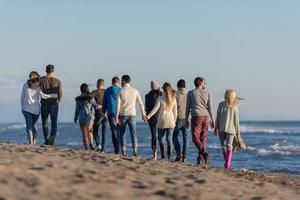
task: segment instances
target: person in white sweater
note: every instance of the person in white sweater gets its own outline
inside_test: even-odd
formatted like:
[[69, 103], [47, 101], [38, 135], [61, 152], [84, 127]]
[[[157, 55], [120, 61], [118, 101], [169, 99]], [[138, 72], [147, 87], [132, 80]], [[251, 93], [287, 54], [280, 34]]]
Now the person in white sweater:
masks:
[[159, 112], [158, 117], [158, 121], [157, 125], [158, 129], [158, 137], [160, 145], [161, 153], [161, 159], [165, 159], [164, 143], [166, 137], [167, 141], [167, 159], [171, 161], [173, 145], [172, 139], [173, 135], [173, 131], [176, 125], [177, 115], [177, 103], [175, 95], [175, 91], [172, 88], [171, 84], [167, 83], [164, 83], [163, 88], [163, 95], [157, 99], [157, 101], [155, 106], [151, 112], [146, 116], [145, 120], [149, 120], [157, 111]]
[[35, 71], [31, 71], [29, 75], [29, 79], [23, 86], [20, 99], [21, 106], [21, 110], [24, 116], [26, 123], [26, 130], [29, 143], [30, 144], [36, 144], [37, 134], [37, 123], [41, 111], [40, 98], [48, 99], [53, 98], [57, 98], [57, 94], [49, 95], [43, 94], [40, 87], [40, 78], [39, 74]]
[[140, 108], [143, 119], [145, 115], [144, 103], [143, 105], [143, 103], [139, 93], [136, 89], [130, 86], [130, 82], [131, 80], [130, 76], [126, 75], [125, 75], [123, 76], [122, 77], [122, 84], [123, 88], [120, 91], [117, 98], [116, 114], [116, 118], [118, 123], [120, 126], [120, 143], [122, 150], [122, 155], [126, 157], [126, 125], [130, 126], [129, 127], [132, 142], [133, 154], [135, 156], [137, 156], [137, 152], [138, 144], [136, 132], [136, 104], [138, 104]]

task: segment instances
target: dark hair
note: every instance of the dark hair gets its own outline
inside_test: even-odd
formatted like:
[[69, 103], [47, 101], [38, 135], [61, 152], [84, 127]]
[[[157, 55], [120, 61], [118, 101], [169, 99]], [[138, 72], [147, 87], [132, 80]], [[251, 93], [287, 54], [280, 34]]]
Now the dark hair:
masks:
[[34, 89], [40, 86], [40, 78], [39, 74], [35, 71], [31, 71], [29, 75], [29, 80], [27, 81], [29, 88], [34, 88]]
[[97, 84], [98, 85], [103, 85], [104, 84], [104, 80], [102, 79], [98, 79]]
[[39, 73], [35, 71], [31, 71], [29, 75], [29, 79], [32, 80], [37, 79], [41, 76], [38, 74]]
[[126, 83], [130, 83], [131, 79], [129, 75], [123, 75], [122, 77], [122, 81], [124, 81]]
[[113, 85], [117, 83], [117, 82], [121, 82], [120, 81], [119, 77], [116, 76], [112, 78], [112, 83]]
[[55, 66], [52, 64], [50, 64], [46, 66], [46, 73], [49, 74], [53, 72], [54, 72], [54, 70]]
[[194, 83], [195, 87], [199, 87], [201, 84], [205, 79], [201, 77], [196, 77], [194, 81]]
[[89, 93], [89, 89], [88, 84], [84, 83], [80, 86], [80, 89], [81, 93]]
[[185, 88], [186, 86], [185, 80], [181, 79], [177, 82], [177, 87], [180, 88]]

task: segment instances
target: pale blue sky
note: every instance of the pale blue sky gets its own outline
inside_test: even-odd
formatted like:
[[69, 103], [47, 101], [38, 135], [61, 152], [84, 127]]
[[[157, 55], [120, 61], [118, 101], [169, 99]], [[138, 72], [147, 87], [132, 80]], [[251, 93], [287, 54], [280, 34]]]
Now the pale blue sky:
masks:
[[21, 88], [31, 70], [36, 70], [43, 74], [45, 65], [51, 63], [57, 66], [57, 76], [63, 80], [64, 97], [60, 113], [60, 121], [73, 121], [74, 98], [79, 92], [80, 83], [87, 82], [93, 86], [98, 78], [104, 78], [108, 85], [113, 75], [131, 74], [133, 80], [132, 85], [139, 89], [143, 97], [148, 90], [150, 80], [169, 81], [174, 85], [179, 78], [185, 78], [191, 90], [193, 79], [197, 76], [203, 76], [207, 79], [208, 89], [212, 95], [215, 106], [221, 101], [225, 88], [232, 88], [248, 100], [240, 103], [241, 120], [300, 120], [299, 108], [300, 94], [298, 87], [298, 80], [300, 76], [300, 21], [300, 1], [294, 1], [146, 1], [104, 1], [64, 0], [34, 1], [0, 0], [0, 71], [0, 122], [15, 121], [24, 121], [20, 113], [19, 98]]

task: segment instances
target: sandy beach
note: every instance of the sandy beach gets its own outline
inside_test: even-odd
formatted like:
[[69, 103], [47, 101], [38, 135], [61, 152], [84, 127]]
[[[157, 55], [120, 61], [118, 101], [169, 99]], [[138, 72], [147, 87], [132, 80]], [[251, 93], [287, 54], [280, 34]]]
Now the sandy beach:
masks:
[[154, 161], [144, 158], [123, 158], [116, 156], [87, 151], [83, 152], [65, 148], [55, 148], [47, 146], [36, 146], [22, 145], [10, 143], [0, 143], [0, 199], [67, 199], [164, 199], [249, 199], [253, 200], [268, 199], [299, 199], [300, 195], [300, 181], [299, 177], [274, 174], [259, 173], [248, 171], [226, 171], [219, 169], [201, 167], [188, 164], [176, 163], [164, 161]]

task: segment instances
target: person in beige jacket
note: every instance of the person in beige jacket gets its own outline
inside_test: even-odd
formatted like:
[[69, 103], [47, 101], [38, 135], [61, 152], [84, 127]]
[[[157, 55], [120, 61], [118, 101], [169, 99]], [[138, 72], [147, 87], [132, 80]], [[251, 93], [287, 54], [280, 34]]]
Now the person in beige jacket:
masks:
[[171, 160], [173, 144], [172, 140], [173, 134], [174, 129], [176, 125], [177, 113], [177, 103], [174, 90], [172, 88], [171, 84], [167, 83], [164, 83], [163, 88], [163, 95], [157, 99], [156, 105], [155, 106], [151, 112], [146, 116], [145, 120], [149, 120], [155, 113], [159, 112], [158, 117], [157, 128], [158, 126], [158, 137], [160, 145], [161, 153], [161, 159], [165, 159], [164, 143], [166, 137], [167, 143], [167, 160]]

